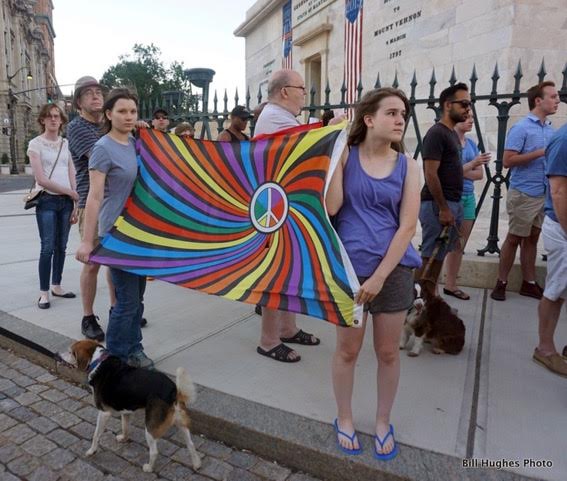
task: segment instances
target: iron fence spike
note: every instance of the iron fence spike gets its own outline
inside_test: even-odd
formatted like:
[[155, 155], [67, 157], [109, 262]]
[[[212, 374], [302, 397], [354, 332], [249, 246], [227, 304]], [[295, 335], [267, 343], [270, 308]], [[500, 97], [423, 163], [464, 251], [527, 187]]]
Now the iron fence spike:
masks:
[[328, 79], [326, 80], [325, 93], [325, 100], [324, 105], [326, 106], [330, 105], [330, 95], [331, 91], [330, 86]]
[[378, 71], [376, 81], [374, 87], [376, 89], [382, 88], [381, 87], [380, 74]]
[[395, 71], [394, 81], [393, 79], [392, 87], [397, 89], [399, 86], [398, 75], [397, 68]]
[[411, 88], [410, 99], [411, 100], [415, 100], [415, 96], [416, 90], [418, 84], [417, 79], [416, 71], [414, 68], [412, 79], [410, 83]]
[[540, 83], [544, 81], [545, 77], [547, 74], [545, 67], [545, 64], [543, 56], [540, 68], [537, 75]]
[[435, 86], [437, 82], [436, 80], [435, 69], [434, 67], [432, 70], [431, 78], [429, 82], [430, 88], [429, 98], [432, 99], [434, 99], [435, 98], [434, 93]]
[[455, 70], [455, 68], [453, 64], [451, 75], [449, 80], [449, 84], [452, 86], [455, 85], [455, 84], [457, 81]]
[[363, 87], [362, 82], [360, 77], [359, 80], [356, 90], [357, 90], [357, 101], [360, 101], [362, 95], [363, 89]]

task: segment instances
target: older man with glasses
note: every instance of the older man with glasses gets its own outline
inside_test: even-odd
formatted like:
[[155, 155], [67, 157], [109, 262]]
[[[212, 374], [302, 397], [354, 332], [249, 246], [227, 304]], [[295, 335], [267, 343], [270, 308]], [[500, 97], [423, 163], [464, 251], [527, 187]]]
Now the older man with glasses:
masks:
[[[295, 127], [302, 124], [297, 118], [305, 104], [306, 88], [302, 77], [297, 71], [284, 69], [274, 72], [268, 84], [268, 101], [258, 118], [255, 128], [255, 135], [268, 134]], [[282, 362], [296, 362], [300, 360], [299, 354], [284, 343], [293, 343], [307, 345], [316, 345], [320, 343], [319, 339], [313, 335], [305, 332], [297, 327], [295, 314], [271, 309], [263, 308], [260, 344], [257, 348], [257, 353]]]
[[463, 218], [463, 208], [460, 202], [463, 190], [463, 170], [461, 160], [461, 145], [457, 134], [454, 129], [455, 125], [466, 120], [471, 111], [471, 101], [467, 85], [463, 83], [458, 83], [440, 92], [441, 120], [430, 128], [423, 140], [422, 153], [425, 183], [421, 193], [421, 205], [419, 218], [422, 226], [422, 266], [416, 273], [416, 279], [423, 289], [434, 295], [445, 255], [458, 247], [459, 231]]

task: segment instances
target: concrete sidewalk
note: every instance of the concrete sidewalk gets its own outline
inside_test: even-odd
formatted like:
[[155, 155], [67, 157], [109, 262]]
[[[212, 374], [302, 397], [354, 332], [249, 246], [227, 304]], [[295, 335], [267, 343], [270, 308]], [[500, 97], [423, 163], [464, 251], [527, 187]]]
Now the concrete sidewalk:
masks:
[[[401, 447], [401, 455], [392, 463], [379, 463], [372, 458], [370, 438], [363, 437], [366, 451], [360, 462], [389, 479], [519, 479], [514, 474], [559, 481], [567, 479], [567, 459], [565, 455], [567, 420], [565, 414], [566, 382], [532, 362], [531, 357], [537, 338], [537, 301], [511, 293], [505, 303], [493, 303], [485, 289], [467, 288], [471, 301], [446, 300], [457, 308], [467, 327], [466, 347], [459, 356], [435, 356], [426, 347], [419, 358], [409, 358], [403, 352], [400, 386], [392, 418]], [[282, 443], [290, 426], [272, 426], [279, 421], [300, 420], [307, 426], [322, 426], [316, 436], [308, 432], [302, 433], [306, 443], [315, 443], [334, 454], [334, 438], [330, 426], [336, 414], [330, 379], [330, 363], [335, 344], [335, 328], [330, 324], [311, 318], [300, 318], [300, 327], [321, 337], [322, 343], [317, 347], [297, 347], [303, 361], [291, 365], [273, 362], [255, 353], [260, 323], [251, 306], [221, 299], [156, 281], [148, 284], [145, 305], [149, 326], [143, 330], [145, 350], [161, 370], [174, 374], [176, 366], [186, 366], [195, 382], [212, 392], [221, 392], [229, 407], [239, 405], [253, 417], [258, 412], [257, 430], [282, 431]], [[39, 242], [34, 215], [26, 215], [22, 208], [21, 192], [0, 194], [0, 311], [0, 327], [19, 330], [49, 349], [65, 344], [68, 338], [80, 338], [81, 300], [52, 299], [50, 310], [37, 309], [37, 262]], [[358, 364], [354, 398], [355, 422], [360, 432], [372, 434], [376, 397], [375, 380], [376, 364], [369, 332]], [[69, 256], [64, 273], [64, 287], [78, 293], [80, 265], [72, 256], [78, 244], [78, 232], [74, 227], [68, 247]], [[520, 467], [508, 471], [462, 469], [461, 458], [519, 461]], [[108, 315], [108, 293], [102, 275], [95, 308], [105, 328]], [[561, 346], [567, 342], [567, 315], [563, 310], [556, 338]], [[442, 458], [453, 474], [435, 474], [429, 465]], [[530, 461], [552, 463], [552, 467], [524, 467]], [[359, 461], [335, 455], [344, 464], [350, 466]], [[311, 471], [322, 478], [324, 473]]]

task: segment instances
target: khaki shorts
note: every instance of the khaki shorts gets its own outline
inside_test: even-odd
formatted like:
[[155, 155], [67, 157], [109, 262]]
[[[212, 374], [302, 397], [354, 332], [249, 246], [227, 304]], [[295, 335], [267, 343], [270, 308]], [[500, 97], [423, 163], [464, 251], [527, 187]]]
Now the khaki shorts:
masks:
[[[78, 211], [78, 225], [81, 241], [84, 240], [84, 232], [85, 212], [85, 208], [79, 208]], [[94, 245], [97, 245], [99, 243], [98, 232], [98, 220], [97, 223], [95, 227], [95, 237], [93, 240]]]
[[521, 237], [529, 237], [533, 226], [541, 229], [544, 217], [544, 208], [545, 196], [533, 197], [523, 193], [514, 189], [509, 189], [507, 196], [506, 207], [509, 220], [509, 233]]

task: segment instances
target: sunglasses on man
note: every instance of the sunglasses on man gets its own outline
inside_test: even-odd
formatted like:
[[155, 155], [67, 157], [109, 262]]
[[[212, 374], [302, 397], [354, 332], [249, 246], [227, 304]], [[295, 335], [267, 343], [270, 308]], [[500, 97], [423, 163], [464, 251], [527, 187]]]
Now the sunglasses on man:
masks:
[[449, 102], [452, 104], [458, 104], [464, 109], [468, 109], [472, 108], [472, 102], [468, 100], [454, 100]]

